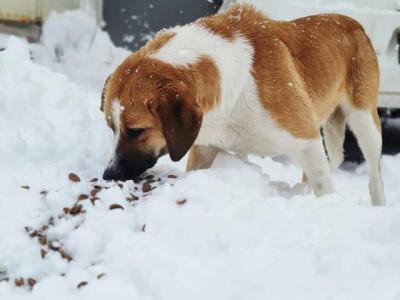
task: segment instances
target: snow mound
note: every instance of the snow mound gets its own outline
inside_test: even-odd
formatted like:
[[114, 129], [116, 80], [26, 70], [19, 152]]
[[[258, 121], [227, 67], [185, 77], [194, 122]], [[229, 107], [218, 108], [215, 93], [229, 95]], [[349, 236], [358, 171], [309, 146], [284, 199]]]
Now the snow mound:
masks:
[[75, 10], [62, 13], [52, 12], [47, 19], [43, 27], [43, 31], [40, 44], [35, 44], [31, 45], [31, 50], [34, 61], [55, 71], [64, 73], [70, 78], [79, 84], [89, 88], [101, 89], [105, 79], [114, 69], [130, 52], [124, 49], [114, 47], [108, 34], [98, 28], [96, 21], [93, 15], [83, 10]]
[[[118, 183], [90, 179], [101, 176], [112, 138], [99, 109], [101, 75], [111, 71], [119, 61], [116, 55], [107, 65], [107, 53], [123, 53], [110, 45], [110, 52], [95, 55], [86, 48], [89, 35], [82, 30], [78, 38], [67, 37], [76, 44], [63, 43], [64, 39], [48, 33], [41, 44], [33, 46], [15, 38], [10, 39], [6, 50], [0, 53], [0, 212], [0, 299], [176, 299], [400, 299], [400, 156], [384, 157], [382, 167], [388, 207], [371, 207], [367, 190], [367, 171], [365, 165], [339, 170], [334, 178], [338, 193], [317, 199], [300, 183], [301, 170], [290, 162], [250, 156], [251, 164], [229, 154], [220, 154], [211, 169], [184, 174], [182, 166], [165, 159], [149, 172], [145, 181]], [[62, 61], [44, 59], [46, 53], [54, 53], [58, 47], [65, 55]], [[71, 32], [68, 21], [58, 36], [65, 37], [65, 31]], [[93, 75], [92, 79], [79, 76], [79, 72]], [[84, 22], [82, 14], [74, 23]], [[80, 62], [79, 69], [68, 66]], [[69, 175], [70, 171], [78, 174], [80, 178]], [[29, 49], [35, 61], [31, 62]]]
[[[0, 63], [1, 67], [0, 80], [1, 134], [3, 141], [0, 146], [1, 152], [0, 162], [1, 168], [10, 168], [25, 167], [43, 169], [48, 166], [54, 169], [59, 166], [66, 167], [74, 165], [82, 165], [84, 169], [88, 163], [102, 162], [104, 154], [104, 147], [109, 139], [110, 135], [103, 123], [104, 117], [100, 111], [100, 96], [98, 92], [87, 92], [80, 89], [64, 75], [53, 72], [32, 62], [29, 57], [28, 45], [23, 41], [12, 37], [6, 50], [0, 53]], [[79, 157], [79, 163], [75, 159]]]

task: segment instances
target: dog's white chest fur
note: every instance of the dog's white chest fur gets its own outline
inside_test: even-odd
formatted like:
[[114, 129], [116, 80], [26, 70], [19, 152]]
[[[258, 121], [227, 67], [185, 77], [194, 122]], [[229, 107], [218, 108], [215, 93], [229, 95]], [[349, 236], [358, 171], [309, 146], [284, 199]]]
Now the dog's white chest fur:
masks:
[[[298, 146], [298, 140], [285, 131], [279, 128], [276, 124], [270, 117], [267, 111], [258, 98], [256, 86], [253, 77], [249, 74], [245, 84], [237, 99], [232, 99], [234, 106], [226, 105], [222, 105], [211, 112], [204, 115], [201, 129], [195, 144], [202, 145], [210, 145], [221, 149], [228, 150], [241, 154], [245, 154], [252, 153], [262, 155], [273, 155], [277, 154], [288, 153], [292, 147]], [[229, 101], [227, 98], [223, 100]]]

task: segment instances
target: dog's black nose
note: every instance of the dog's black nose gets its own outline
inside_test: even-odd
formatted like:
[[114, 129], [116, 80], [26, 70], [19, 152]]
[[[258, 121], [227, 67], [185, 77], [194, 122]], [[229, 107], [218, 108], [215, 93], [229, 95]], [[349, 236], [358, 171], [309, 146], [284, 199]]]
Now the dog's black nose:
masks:
[[112, 180], [113, 178], [113, 174], [111, 170], [107, 168], [106, 170], [105, 168], [105, 170], [102, 177], [103, 177], [104, 180]]
[[124, 168], [119, 167], [115, 168], [106, 168], [103, 174], [103, 179], [106, 180], [124, 181], [129, 180], [134, 180], [146, 170], [148, 168], [135, 169], [137, 168], [128, 168], [130, 167]]
[[126, 176], [120, 171], [113, 168], [106, 168], [103, 174], [103, 179], [106, 180], [126, 180]]
[[157, 161], [157, 157], [150, 154], [137, 154], [135, 159], [126, 159], [120, 155], [116, 155], [116, 159], [113, 164], [108, 166], [105, 170], [103, 174], [103, 180], [119, 180], [123, 181], [130, 180], [134, 180], [148, 169], [154, 166]]

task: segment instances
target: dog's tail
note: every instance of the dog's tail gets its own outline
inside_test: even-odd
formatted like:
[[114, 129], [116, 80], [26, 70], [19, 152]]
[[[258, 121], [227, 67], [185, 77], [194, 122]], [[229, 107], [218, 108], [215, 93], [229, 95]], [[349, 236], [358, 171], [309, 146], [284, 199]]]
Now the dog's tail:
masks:
[[340, 166], [344, 159], [343, 148], [345, 137], [346, 123], [346, 119], [340, 107], [337, 107], [335, 111], [329, 116], [329, 118], [323, 127], [323, 132], [325, 148], [327, 153], [332, 171], [336, 170]]

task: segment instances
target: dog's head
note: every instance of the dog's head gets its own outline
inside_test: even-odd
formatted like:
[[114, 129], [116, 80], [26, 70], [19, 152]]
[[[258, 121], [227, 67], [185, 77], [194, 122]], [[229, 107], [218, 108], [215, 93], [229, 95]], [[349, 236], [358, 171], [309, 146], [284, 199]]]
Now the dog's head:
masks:
[[103, 175], [103, 179], [123, 180], [134, 179], [156, 163], [159, 157], [168, 153], [173, 161], [178, 161], [183, 157], [193, 144], [199, 131], [202, 119], [202, 113], [196, 103], [196, 99], [190, 87], [191, 83], [184, 71], [157, 60], [143, 57], [139, 53], [135, 53], [123, 62], [106, 81], [103, 91], [101, 109], [105, 113], [107, 124], [114, 132], [114, 147], [107, 167]]

